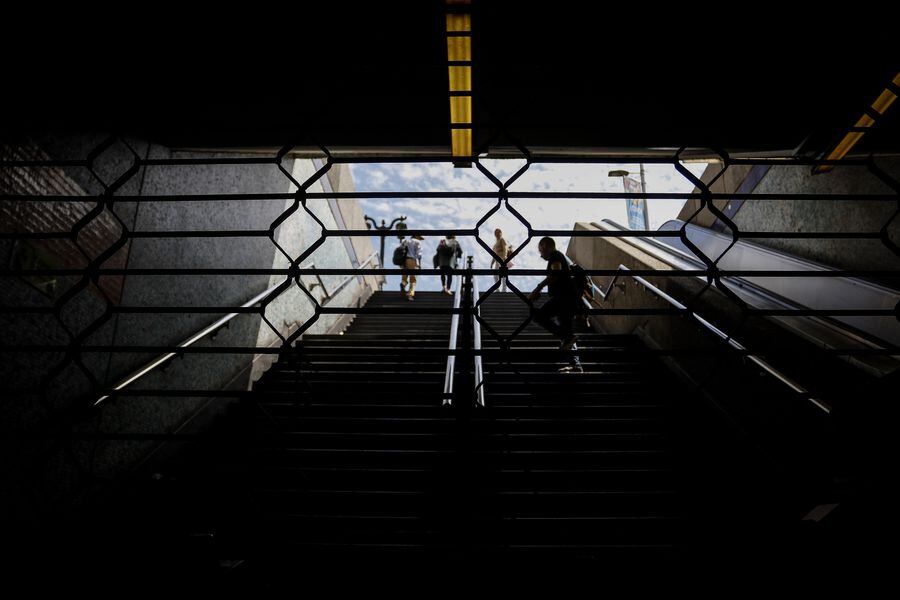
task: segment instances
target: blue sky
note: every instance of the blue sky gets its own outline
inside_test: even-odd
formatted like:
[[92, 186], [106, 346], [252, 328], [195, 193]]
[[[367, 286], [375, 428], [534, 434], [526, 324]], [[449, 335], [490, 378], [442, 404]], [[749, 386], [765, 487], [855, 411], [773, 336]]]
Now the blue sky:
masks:
[[[352, 164], [351, 170], [358, 191], [496, 191], [496, 186], [476, 168], [460, 169], [444, 163], [392, 163], [388, 164]], [[495, 205], [496, 199], [362, 199], [359, 204], [365, 215], [388, 222], [401, 215], [407, 216], [406, 224], [414, 229], [470, 228]], [[610, 170], [624, 169], [636, 174], [640, 170], [637, 164], [534, 164], [510, 187], [510, 191], [597, 192], [623, 192], [622, 178], [607, 176]], [[516, 199], [510, 202], [536, 229], [572, 229], [576, 221], [597, 221], [608, 218], [627, 226], [625, 199], [606, 200], [588, 199]], [[694, 188], [673, 166], [660, 164], [645, 166], [647, 191], [686, 193]], [[526, 229], [504, 206], [478, 230], [482, 239], [492, 246], [494, 240], [493, 231], [498, 227], [504, 231], [504, 237], [516, 248], [526, 239]], [[649, 203], [650, 226], [654, 229], [666, 221], [676, 217], [683, 204], [682, 200], [654, 200]], [[546, 264], [537, 253], [537, 239], [533, 239], [514, 260], [514, 268], [544, 269]], [[482, 160], [482, 164], [503, 182], [525, 163], [521, 160]], [[476, 268], [489, 268], [491, 256], [472, 238], [458, 238], [465, 252], [474, 254]], [[423, 268], [431, 268], [431, 260], [441, 236], [437, 235], [423, 241]], [[437, 276], [420, 277], [419, 290], [440, 290], [440, 282]], [[539, 278], [513, 277], [512, 283], [530, 290]], [[388, 237], [385, 246], [387, 263], [398, 242], [396, 237]], [[684, 164], [691, 172], [699, 176], [705, 168], [705, 163]], [[398, 290], [399, 276], [389, 276], [385, 289]], [[478, 284], [483, 291], [494, 281], [486, 276]], [[564, 252], [569, 238], [557, 239], [558, 245]], [[379, 240], [372, 237], [373, 246], [377, 249]]]

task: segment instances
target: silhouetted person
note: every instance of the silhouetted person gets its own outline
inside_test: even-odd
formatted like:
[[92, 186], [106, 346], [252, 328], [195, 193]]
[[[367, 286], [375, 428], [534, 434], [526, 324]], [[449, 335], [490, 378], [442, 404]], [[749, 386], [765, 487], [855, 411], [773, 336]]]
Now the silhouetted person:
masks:
[[[419, 235], [415, 235], [405, 242], [407, 249], [407, 253], [404, 266], [404, 269], [411, 270], [415, 270], [419, 269], [422, 256], [420, 243], [424, 238]], [[400, 286], [402, 293], [406, 295], [407, 299], [411, 301], [414, 299], [415, 289], [417, 280], [415, 273], [403, 273]], [[409, 281], [409, 292], [404, 289]]]
[[[572, 330], [572, 323], [577, 310], [577, 304], [580, 300], [573, 283], [567, 259], [556, 247], [555, 241], [549, 237], [545, 237], [540, 240], [538, 248], [541, 256], [547, 261], [548, 276], [532, 291], [530, 298], [533, 303], [540, 298], [541, 288], [548, 287], [549, 300], [535, 311], [534, 320], [561, 340], [559, 348], [564, 351], [576, 350], [577, 337]], [[581, 373], [583, 369], [576, 354], [567, 355], [569, 365], [560, 369], [560, 372]]]
[[459, 242], [456, 240], [454, 235], [447, 235], [445, 239], [441, 240], [436, 251], [435, 262], [435, 266], [441, 270], [441, 280], [444, 294], [452, 294], [451, 288], [452, 282], [452, 272], [457, 266], [457, 261], [462, 255], [462, 251]]
[[[512, 251], [510, 244], [503, 237], [502, 229], [497, 228], [494, 233], [496, 240], [492, 248], [493, 252], [502, 259], [506, 259]], [[501, 267], [502, 263], [498, 262], [496, 258], [492, 258], [491, 265], [492, 269]], [[505, 277], [501, 283], [500, 290], [502, 292], [507, 292], [507, 280]], [[499, 274], [494, 275], [495, 282], [499, 280], [500, 278]], [[512, 267], [511, 263], [507, 263], [506, 267]]]

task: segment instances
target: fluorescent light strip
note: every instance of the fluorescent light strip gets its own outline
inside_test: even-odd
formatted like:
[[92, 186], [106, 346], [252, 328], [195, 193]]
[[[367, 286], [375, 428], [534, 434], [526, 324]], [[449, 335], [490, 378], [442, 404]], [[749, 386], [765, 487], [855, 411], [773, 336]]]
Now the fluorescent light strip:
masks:
[[450, 92], [471, 92], [472, 88], [471, 73], [471, 66], [448, 66], [449, 78], [449, 88]]
[[448, 57], [448, 61], [453, 62], [470, 62], [472, 54], [471, 51], [471, 38], [468, 36], [447, 36]]
[[471, 124], [472, 120], [472, 115], [471, 96], [450, 96], [451, 124]]
[[[849, 131], [827, 156], [825, 160], [840, 160], [850, 152], [863, 136], [865, 132], [857, 131]], [[871, 110], [879, 115], [883, 115], [889, 107], [893, 104], [897, 97], [891, 90], [885, 89], [871, 105]], [[874, 117], [864, 113], [853, 128], [871, 128], [875, 123]], [[814, 173], [823, 173], [832, 171], [836, 165], [820, 165], [814, 169]], [[900, 72], [891, 80], [894, 86], [900, 85]]]
[[467, 128], [463, 129], [451, 129], [451, 145], [452, 155], [455, 157], [470, 157], [472, 154], [472, 128]]
[[[471, 64], [458, 64], [472, 62], [471, 28], [471, 14], [454, 10], [446, 14], [446, 28], [448, 71], [449, 102], [450, 114], [451, 153], [454, 158], [469, 158], [472, 154], [472, 85]], [[448, 6], [470, 5], [469, 0], [445, 0]], [[468, 161], [459, 161], [456, 166], [472, 166]]]
[[453, 32], [471, 32], [471, 17], [469, 14], [453, 13], [448, 13], [446, 16], [446, 30], [448, 33]]

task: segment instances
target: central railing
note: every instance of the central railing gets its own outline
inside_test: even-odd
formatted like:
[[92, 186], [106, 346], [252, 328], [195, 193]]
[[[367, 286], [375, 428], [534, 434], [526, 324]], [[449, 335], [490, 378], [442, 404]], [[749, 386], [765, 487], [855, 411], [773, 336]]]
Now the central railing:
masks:
[[474, 381], [476, 402], [478, 406], [485, 407], [485, 390], [482, 357], [480, 297], [477, 277], [471, 276], [472, 296], [471, 303], [474, 318], [472, 322], [473, 331], [474, 369]]
[[[461, 286], [463, 277], [457, 277], [455, 286], [453, 291], [454, 295], [449, 338], [448, 354], [446, 366], [442, 402], [445, 406], [452, 404], [454, 388], [454, 384], [459, 323], [461, 299], [462, 299]], [[467, 257], [464, 253], [461, 259], [464, 265]]]

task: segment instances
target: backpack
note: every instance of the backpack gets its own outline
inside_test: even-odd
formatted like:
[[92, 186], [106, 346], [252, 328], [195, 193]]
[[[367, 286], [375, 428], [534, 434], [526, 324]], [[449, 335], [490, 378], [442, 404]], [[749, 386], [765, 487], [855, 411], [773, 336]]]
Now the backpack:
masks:
[[406, 259], [408, 256], [408, 248], [406, 242], [404, 241], [396, 248], [395, 248], [392, 259], [393, 264], [397, 266], [404, 266]]
[[439, 257], [447, 259], [447, 263], [452, 262], [453, 257], [455, 253], [455, 248], [447, 244], [442, 241], [437, 248], [437, 254]]
[[574, 264], [570, 266], [570, 274], [576, 301], [579, 307], [582, 306], [581, 298], [585, 296], [593, 298], [593, 287], [590, 280], [581, 266]]

